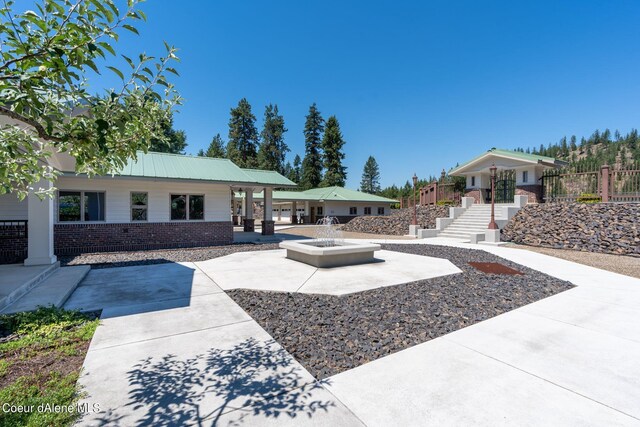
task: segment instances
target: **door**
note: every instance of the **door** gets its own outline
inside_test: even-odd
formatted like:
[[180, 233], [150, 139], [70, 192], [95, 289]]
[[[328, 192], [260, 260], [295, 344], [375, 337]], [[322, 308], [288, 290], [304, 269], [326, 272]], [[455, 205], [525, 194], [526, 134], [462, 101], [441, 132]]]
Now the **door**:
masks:
[[515, 194], [516, 184], [516, 179], [515, 170], [502, 170], [497, 173], [496, 179], [495, 196], [496, 198], [495, 203], [513, 203]]

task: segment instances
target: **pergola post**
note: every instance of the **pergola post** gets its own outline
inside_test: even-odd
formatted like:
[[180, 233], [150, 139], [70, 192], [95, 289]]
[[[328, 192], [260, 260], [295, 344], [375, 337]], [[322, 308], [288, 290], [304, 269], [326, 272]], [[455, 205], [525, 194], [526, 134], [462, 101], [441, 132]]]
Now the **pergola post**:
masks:
[[[28, 195], [28, 257], [24, 262], [24, 266], [43, 265], [49, 265], [57, 262], [57, 258], [54, 252], [54, 205], [52, 197], [45, 197], [41, 200], [35, 193], [31, 192]], [[52, 182], [42, 179], [33, 187], [48, 190], [52, 188]]]
[[272, 195], [272, 188], [268, 187], [265, 187], [263, 192], [264, 196], [263, 216], [262, 225], [262, 235], [274, 235], [274, 229]]
[[253, 214], [253, 188], [245, 188], [244, 209], [244, 213], [245, 215], [243, 223], [244, 223], [244, 232], [253, 232], [255, 229]]

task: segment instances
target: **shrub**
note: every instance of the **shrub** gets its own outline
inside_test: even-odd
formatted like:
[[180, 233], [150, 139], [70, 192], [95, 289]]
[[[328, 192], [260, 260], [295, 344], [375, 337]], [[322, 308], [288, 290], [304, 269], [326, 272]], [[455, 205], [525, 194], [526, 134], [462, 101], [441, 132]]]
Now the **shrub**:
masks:
[[452, 206], [456, 203], [452, 200], [440, 200], [435, 203], [439, 206]]
[[575, 200], [579, 203], [583, 203], [590, 204], [601, 203], [602, 199], [599, 195], [590, 193], [583, 193]]

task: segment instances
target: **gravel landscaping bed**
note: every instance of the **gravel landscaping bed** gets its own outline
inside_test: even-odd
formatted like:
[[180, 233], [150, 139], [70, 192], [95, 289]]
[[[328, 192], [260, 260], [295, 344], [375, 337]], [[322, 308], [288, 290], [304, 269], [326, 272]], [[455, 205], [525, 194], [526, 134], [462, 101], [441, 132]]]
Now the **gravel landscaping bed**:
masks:
[[[448, 259], [461, 269], [463, 273], [342, 296], [313, 295], [249, 290], [233, 290], [226, 292], [300, 362], [317, 380], [328, 377], [398, 351], [418, 344], [571, 288], [571, 284], [482, 251], [429, 245], [395, 245], [384, 245], [382, 249]], [[498, 263], [519, 271], [523, 275], [506, 275], [486, 274], [469, 265], [469, 262]]]
[[276, 243], [272, 244], [237, 244], [222, 246], [170, 249], [146, 251], [90, 253], [75, 256], [59, 257], [61, 266], [80, 265], [89, 265], [93, 268], [106, 268], [142, 265], [159, 264], [173, 262], [193, 262], [202, 261], [227, 255], [238, 252], [277, 249], [279, 244]]

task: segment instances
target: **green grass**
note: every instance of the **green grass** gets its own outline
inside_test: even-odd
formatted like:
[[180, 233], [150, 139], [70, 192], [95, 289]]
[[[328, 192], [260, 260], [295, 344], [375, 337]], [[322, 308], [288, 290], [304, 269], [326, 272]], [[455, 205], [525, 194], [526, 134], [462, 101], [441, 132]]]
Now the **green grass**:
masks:
[[[66, 409], [58, 412], [41, 410], [44, 406], [73, 407], [80, 397], [76, 384], [86, 343], [91, 339], [99, 321], [81, 313], [50, 307], [31, 312], [12, 315], [0, 316], [0, 329], [11, 335], [9, 340], [0, 344], [0, 427], [11, 426], [61, 426], [73, 424], [77, 417], [77, 413]], [[7, 412], [2, 410], [2, 403], [33, 409], [27, 412]], [[72, 359], [76, 365], [72, 367], [66, 363]], [[54, 367], [64, 367], [63, 372]]]

